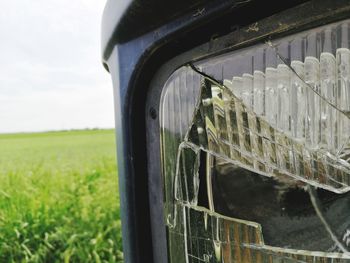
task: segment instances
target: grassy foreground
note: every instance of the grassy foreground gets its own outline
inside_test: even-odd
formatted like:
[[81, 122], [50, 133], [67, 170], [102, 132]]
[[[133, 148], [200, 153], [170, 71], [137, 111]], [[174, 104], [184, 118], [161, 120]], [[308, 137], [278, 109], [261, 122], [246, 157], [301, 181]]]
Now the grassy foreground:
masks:
[[114, 130], [103, 130], [101, 131], [81, 131], [28, 134], [0, 135], [0, 262], [120, 262], [122, 258], [118, 190], [116, 171]]

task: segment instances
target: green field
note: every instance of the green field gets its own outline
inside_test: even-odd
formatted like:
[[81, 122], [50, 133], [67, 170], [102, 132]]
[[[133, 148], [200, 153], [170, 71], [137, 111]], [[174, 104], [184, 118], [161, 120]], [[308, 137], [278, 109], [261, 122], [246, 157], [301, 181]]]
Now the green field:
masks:
[[87, 131], [56, 132], [25, 134], [0, 135], [0, 262], [118, 262], [122, 261], [118, 188], [117, 181], [114, 130], [91, 130]]

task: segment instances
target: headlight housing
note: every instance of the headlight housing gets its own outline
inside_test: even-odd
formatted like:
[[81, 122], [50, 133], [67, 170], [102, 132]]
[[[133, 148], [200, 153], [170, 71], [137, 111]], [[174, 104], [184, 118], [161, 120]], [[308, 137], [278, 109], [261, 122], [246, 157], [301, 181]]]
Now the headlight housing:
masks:
[[348, 262], [350, 258], [347, 248], [350, 242], [349, 200], [350, 180], [349, 146], [350, 126], [349, 118], [350, 98], [350, 50], [349, 21], [345, 20], [286, 37], [211, 58], [181, 67], [173, 73], [164, 86], [160, 106], [162, 172], [164, 177], [165, 209], [171, 262], [333, 262]]

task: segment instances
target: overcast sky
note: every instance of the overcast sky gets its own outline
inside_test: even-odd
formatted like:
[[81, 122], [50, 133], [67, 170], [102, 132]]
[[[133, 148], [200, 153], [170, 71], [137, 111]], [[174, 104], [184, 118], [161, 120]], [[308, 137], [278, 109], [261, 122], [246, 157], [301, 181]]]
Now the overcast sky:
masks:
[[102, 67], [100, 56], [100, 31], [101, 17], [105, 1], [101, 0], [23, 0], [0, 0], [1, 5], [0, 12], [0, 133], [54, 130], [101, 127], [113, 127], [114, 123], [113, 102], [113, 92], [109, 74]]

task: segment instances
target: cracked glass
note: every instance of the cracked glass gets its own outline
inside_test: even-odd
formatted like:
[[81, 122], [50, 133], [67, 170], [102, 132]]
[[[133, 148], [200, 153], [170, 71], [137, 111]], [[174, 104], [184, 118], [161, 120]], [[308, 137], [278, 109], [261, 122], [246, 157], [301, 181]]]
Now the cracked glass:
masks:
[[350, 21], [346, 20], [307, 31], [281, 39], [270, 41], [184, 66], [175, 71], [165, 84], [162, 95], [160, 112], [162, 171], [164, 182], [164, 205], [170, 262], [350, 262], [350, 124], [349, 120], [350, 106]]

